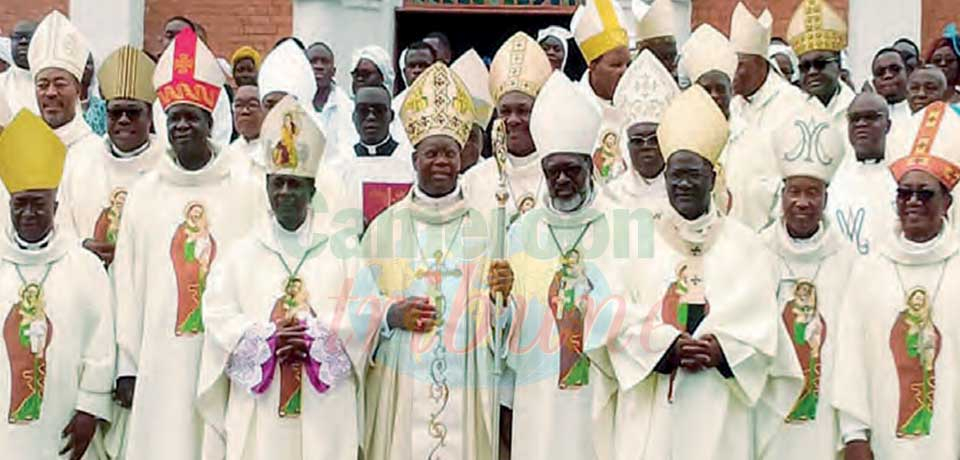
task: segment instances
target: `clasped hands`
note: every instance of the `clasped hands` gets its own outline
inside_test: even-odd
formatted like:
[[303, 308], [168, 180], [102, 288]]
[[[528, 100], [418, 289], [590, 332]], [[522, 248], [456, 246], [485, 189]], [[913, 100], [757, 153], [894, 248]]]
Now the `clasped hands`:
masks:
[[690, 372], [697, 372], [707, 369], [716, 368], [725, 362], [725, 357], [718, 341], [714, 335], [708, 333], [699, 339], [693, 338], [688, 332], [682, 332], [673, 346], [674, 364]]

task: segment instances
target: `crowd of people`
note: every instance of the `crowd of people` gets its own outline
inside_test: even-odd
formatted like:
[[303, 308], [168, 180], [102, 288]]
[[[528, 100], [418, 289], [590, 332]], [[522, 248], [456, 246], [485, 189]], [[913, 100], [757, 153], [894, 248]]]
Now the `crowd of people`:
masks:
[[[63, 13], [52, 11], [39, 22], [19, 21], [0, 50], [0, 211], [0, 293], [3, 330], [0, 363], [0, 411], [9, 415], [0, 432], [5, 459], [461, 459], [465, 460], [914, 459], [960, 459], [960, 316], [950, 308], [960, 301], [960, 237], [953, 197], [960, 175], [960, 37], [953, 24], [924, 53], [907, 38], [875, 52], [869, 82], [855, 88], [846, 65], [847, 24], [825, 0], [802, 0], [790, 19], [785, 39], [773, 37], [771, 12], [756, 14], [741, 3], [732, 11], [729, 36], [704, 23], [680, 44], [672, 1], [635, 2], [627, 12], [614, 0], [586, 0], [568, 25], [512, 35], [489, 60], [472, 49], [455, 58], [447, 36], [434, 32], [404, 49], [396, 73], [390, 52], [374, 45], [356, 50], [350, 59], [350, 84], [339, 85], [332, 47], [287, 36], [265, 54], [245, 45], [225, 60], [213, 55], [200, 24], [179, 15], [165, 22], [159, 57], [125, 45], [95, 65], [85, 38]], [[579, 50], [589, 67], [579, 80], [565, 74], [568, 55]]]

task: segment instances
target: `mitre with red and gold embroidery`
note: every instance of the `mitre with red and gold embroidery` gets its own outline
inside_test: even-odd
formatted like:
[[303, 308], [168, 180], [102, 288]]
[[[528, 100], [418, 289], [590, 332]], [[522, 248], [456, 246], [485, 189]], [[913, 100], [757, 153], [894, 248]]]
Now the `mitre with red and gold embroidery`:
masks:
[[212, 113], [226, 77], [220, 68], [214, 55], [204, 43], [197, 36], [193, 30], [186, 27], [164, 51], [158, 62], [153, 77], [153, 83], [164, 111], [174, 104], [190, 104], [204, 109]]
[[938, 101], [927, 106], [922, 113], [915, 115], [917, 133], [909, 155], [894, 162], [889, 168], [897, 182], [908, 172], [917, 170], [927, 172], [935, 177], [951, 191], [960, 181], [960, 134], [960, 119], [946, 103]]

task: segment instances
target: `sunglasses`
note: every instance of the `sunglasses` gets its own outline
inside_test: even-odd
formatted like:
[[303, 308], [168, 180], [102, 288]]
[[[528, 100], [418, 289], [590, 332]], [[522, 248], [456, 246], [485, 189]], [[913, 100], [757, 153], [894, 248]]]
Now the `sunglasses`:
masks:
[[824, 70], [830, 64], [839, 62], [839, 58], [823, 58], [807, 61], [803, 61], [799, 63], [798, 67], [801, 73], [805, 73], [813, 69], [820, 71]]
[[897, 188], [897, 200], [907, 202], [915, 197], [920, 201], [925, 204], [932, 200], [937, 193], [933, 190], [922, 189], [916, 190], [904, 188]]
[[115, 120], [119, 120], [125, 115], [129, 120], [134, 121], [139, 119], [143, 114], [144, 110], [140, 108], [130, 108], [128, 109], [108, 109], [107, 113], [110, 119]]

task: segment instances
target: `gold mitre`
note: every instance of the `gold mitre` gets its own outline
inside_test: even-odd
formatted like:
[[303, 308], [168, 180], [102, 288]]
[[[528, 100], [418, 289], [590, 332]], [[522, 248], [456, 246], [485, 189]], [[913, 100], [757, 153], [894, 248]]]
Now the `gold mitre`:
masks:
[[585, 4], [579, 6], [571, 20], [570, 29], [587, 63], [589, 64], [606, 53], [617, 48], [629, 46], [628, 32], [626, 28], [627, 18], [617, 2], [613, 0], [587, 0]]
[[484, 128], [488, 126], [493, 114], [493, 101], [490, 92], [490, 74], [485, 64], [476, 51], [471, 49], [458, 58], [450, 67], [462, 80], [472, 96], [474, 107], [474, 123]]
[[459, 77], [443, 63], [438, 61], [421, 74], [409, 89], [400, 110], [400, 117], [411, 144], [415, 146], [428, 137], [436, 135], [445, 135], [451, 137], [462, 147], [467, 140], [472, 129], [474, 108], [471, 95]]
[[495, 55], [490, 67], [489, 88], [495, 105], [505, 93], [517, 91], [536, 98], [541, 88], [550, 76], [553, 70], [548, 58], [538, 43], [528, 35], [522, 32], [517, 32], [501, 46]]
[[105, 59], [97, 75], [101, 92], [106, 100], [121, 99], [131, 99], [143, 101], [151, 105], [156, 98], [156, 92], [153, 86], [152, 79], [155, 69], [155, 64], [144, 52], [134, 47], [127, 45], [116, 50]]
[[10, 194], [28, 190], [43, 190], [56, 189], [61, 181], [67, 149], [57, 136], [41, 118], [26, 109], [22, 109], [0, 135], [0, 177]]
[[787, 38], [798, 57], [808, 52], [818, 50], [839, 52], [846, 47], [848, 29], [845, 22], [838, 12], [823, 0], [803, 0], [789, 22]]
[[673, 99], [661, 118], [657, 133], [662, 155], [667, 159], [674, 153], [683, 150], [697, 154], [715, 165], [728, 140], [729, 134], [729, 124], [720, 108], [705, 90], [698, 85], [694, 85]]

